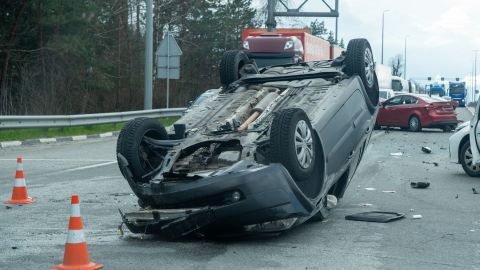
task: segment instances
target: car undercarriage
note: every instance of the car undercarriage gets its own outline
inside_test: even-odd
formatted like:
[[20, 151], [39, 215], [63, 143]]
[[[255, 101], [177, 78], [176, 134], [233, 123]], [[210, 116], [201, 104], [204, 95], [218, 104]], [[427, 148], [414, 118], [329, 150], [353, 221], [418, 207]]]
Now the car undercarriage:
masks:
[[327, 196], [342, 197], [362, 157], [371, 135], [377, 114], [378, 88], [370, 46], [365, 39], [355, 39], [348, 44], [347, 53], [334, 60], [276, 66], [259, 69], [240, 51], [227, 51], [220, 65], [221, 88], [212, 93], [198, 106], [190, 108], [173, 126], [166, 129], [155, 119], [141, 118], [133, 120], [124, 127], [117, 142], [117, 154], [120, 170], [139, 200], [140, 210], [121, 212], [123, 221], [133, 233], [158, 233], [174, 238], [184, 236], [194, 232], [216, 233], [220, 231], [279, 232], [309, 220], [322, 220], [328, 215]]

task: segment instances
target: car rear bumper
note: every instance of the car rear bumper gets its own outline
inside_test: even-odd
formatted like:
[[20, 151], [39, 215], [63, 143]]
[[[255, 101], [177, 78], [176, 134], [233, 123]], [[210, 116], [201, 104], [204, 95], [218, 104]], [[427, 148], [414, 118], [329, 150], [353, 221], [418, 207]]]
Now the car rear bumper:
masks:
[[[158, 233], [173, 237], [179, 237], [204, 228], [222, 226], [237, 227], [281, 220], [293, 220], [291, 227], [297, 222], [291, 218], [307, 219], [317, 211], [316, 206], [301, 192], [288, 172], [282, 165], [276, 164], [265, 166], [258, 166], [252, 169], [247, 168], [251, 162], [240, 161], [236, 172], [226, 173], [222, 175], [198, 179], [172, 182], [156, 182], [152, 180], [150, 184], [137, 185], [133, 190], [139, 198], [150, 201], [159, 207], [147, 211], [143, 210], [122, 214], [123, 221], [133, 233]], [[282, 222], [277, 228], [277, 232], [286, 228]], [[131, 179], [127, 179], [132, 187]]]

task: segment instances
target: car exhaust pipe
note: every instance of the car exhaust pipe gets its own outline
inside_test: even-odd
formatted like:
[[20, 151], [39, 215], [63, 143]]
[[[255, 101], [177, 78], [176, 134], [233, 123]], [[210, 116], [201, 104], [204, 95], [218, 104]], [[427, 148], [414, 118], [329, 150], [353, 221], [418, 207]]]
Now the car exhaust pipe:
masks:
[[247, 119], [247, 120], [237, 129], [241, 131], [247, 129], [250, 124], [257, 119], [260, 115], [270, 103], [274, 101], [279, 95], [278, 93], [274, 92], [270, 92], [260, 101], [259, 101], [255, 107], [251, 110], [250, 115]]

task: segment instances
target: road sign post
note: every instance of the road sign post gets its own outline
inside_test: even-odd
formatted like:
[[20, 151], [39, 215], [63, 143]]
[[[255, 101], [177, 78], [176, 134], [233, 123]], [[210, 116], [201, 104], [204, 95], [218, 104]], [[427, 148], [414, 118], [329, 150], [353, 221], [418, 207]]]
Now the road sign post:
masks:
[[165, 34], [164, 38], [160, 43], [158, 47], [156, 52], [157, 62], [157, 79], [167, 79], [166, 104], [166, 108], [169, 108], [170, 95], [169, 82], [170, 79], [180, 79], [180, 56], [183, 54], [175, 39], [171, 33], [167, 31]]

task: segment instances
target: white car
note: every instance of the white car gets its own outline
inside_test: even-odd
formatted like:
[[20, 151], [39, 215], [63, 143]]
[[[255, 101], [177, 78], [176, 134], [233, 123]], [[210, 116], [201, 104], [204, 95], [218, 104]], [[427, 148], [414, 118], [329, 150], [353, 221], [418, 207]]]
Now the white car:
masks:
[[394, 91], [391, 89], [381, 89], [383, 88], [379, 89], [379, 96], [381, 100], [385, 100], [389, 99], [395, 95]]
[[[480, 177], [480, 159], [479, 146], [477, 142], [480, 138], [480, 129], [478, 112], [480, 103], [478, 103], [474, 114], [472, 120], [463, 123], [457, 126], [455, 132], [449, 139], [449, 157], [451, 162], [461, 164], [464, 170], [469, 176], [476, 177]], [[470, 146], [474, 144], [474, 148]]]

